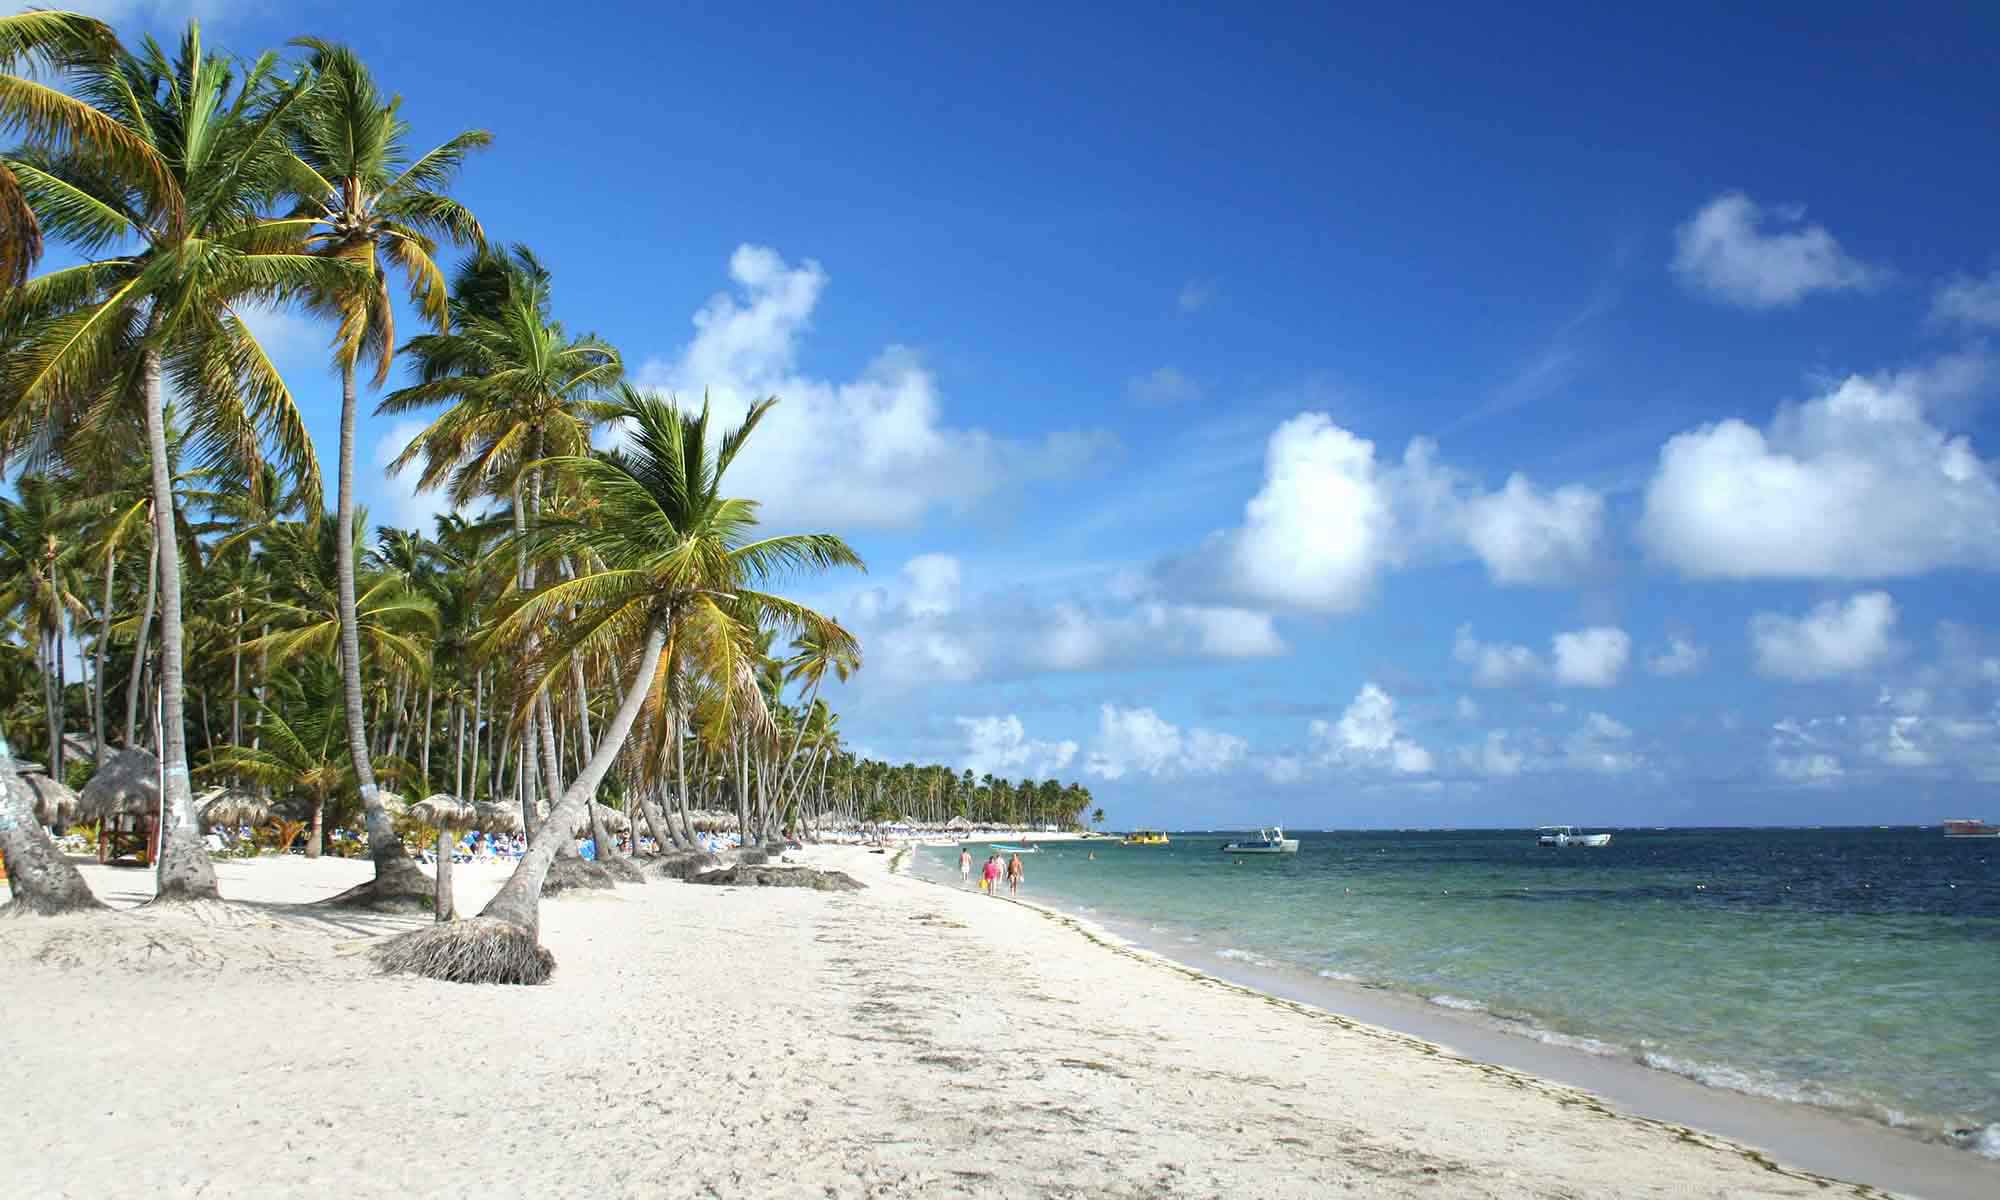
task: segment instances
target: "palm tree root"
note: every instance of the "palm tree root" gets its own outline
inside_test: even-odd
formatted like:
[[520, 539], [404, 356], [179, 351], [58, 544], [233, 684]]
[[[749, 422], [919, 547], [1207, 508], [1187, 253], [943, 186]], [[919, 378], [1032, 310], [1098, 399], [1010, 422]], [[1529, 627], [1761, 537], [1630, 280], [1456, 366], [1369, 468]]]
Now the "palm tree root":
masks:
[[466, 920], [424, 927], [393, 937], [371, 951], [375, 964], [383, 974], [411, 974], [446, 982], [535, 985], [547, 982], [556, 966], [553, 954], [539, 944], [535, 934], [511, 922], [482, 916]]
[[656, 859], [652, 871], [664, 878], [684, 880], [702, 872], [722, 869], [726, 864], [721, 857], [702, 850], [683, 850], [665, 854]]
[[557, 856], [551, 863], [542, 883], [541, 895], [545, 898], [557, 896], [567, 891], [583, 889], [611, 889], [615, 883], [613, 876], [605, 867], [577, 856]]
[[631, 883], [645, 883], [647, 878], [639, 863], [630, 858], [619, 853], [597, 859], [598, 864], [606, 870], [616, 882]]
[[408, 858], [399, 855], [377, 861], [375, 878], [319, 902], [330, 907], [358, 908], [378, 912], [429, 913], [435, 910], [437, 891], [435, 882]]

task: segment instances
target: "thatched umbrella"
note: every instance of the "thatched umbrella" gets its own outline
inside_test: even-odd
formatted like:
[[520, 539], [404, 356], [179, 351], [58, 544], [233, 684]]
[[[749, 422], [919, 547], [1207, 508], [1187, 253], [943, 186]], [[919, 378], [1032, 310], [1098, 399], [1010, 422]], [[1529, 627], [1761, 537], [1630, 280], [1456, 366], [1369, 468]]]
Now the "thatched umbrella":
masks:
[[153, 754], [145, 750], [129, 748], [115, 751], [93, 775], [80, 794], [78, 812], [84, 820], [95, 821], [126, 815], [156, 816], [159, 809], [159, 762]]
[[246, 825], [254, 826], [262, 823], [270, 815], [271, 807], [267, 801], [252, 793], [230, 788], [211, 788], [195, 799], [203, 827], [218, 825], [233, 829]]
[[79, 808], [79, 799], [76, 793], [61, 783], [40, 772], [20, 772], [15, 776], [16, 784], [22, 794], [20, 798], [25, 805], [32, 808], [36, 821], [42, 825], [60, 828], [67, 826], [75, 817]]
[[409, 808], [409, 817], [437, 829], [437, 861], [435, 879], [435, 915], [438, 922], [451, 921], [455, 915], [454, 892], [452, 877], [455, 831], [471, 827], [479, 821], [480, 814], [477, 808], [449, 794], [434, 793]]
[[630, 829], [631, 825], [630, 821], [624, 813], [593, 801], [588, 809], [581, 810], [573, 831], [573, 836], [582, 837], [591, 831], [591, 809], [595, 810], [598, 818], [602, 820], [607, 831], [613, 833], [622, 833]]
[[476, 805], [475, 827], [486, 833], [512, 835], [524, 832], [524, 824], [519, 806], [509, 803], [483, 802]]

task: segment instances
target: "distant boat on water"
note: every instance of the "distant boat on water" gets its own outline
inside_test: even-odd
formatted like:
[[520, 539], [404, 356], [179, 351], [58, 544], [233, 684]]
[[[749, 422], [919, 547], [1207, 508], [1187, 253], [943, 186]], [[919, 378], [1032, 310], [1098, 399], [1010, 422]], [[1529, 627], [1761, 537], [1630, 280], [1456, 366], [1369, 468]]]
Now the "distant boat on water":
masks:
[[1021, 846], [993, 843], [990, 848], [1002, 853], [1023, 854], [1030, 854], [1039, 853], [1039, 848], [1032, 846]]
[[1538, 845], [1546, 847], [1567, 847], [1572, 846], [1601, 847], [1610, 844], [1612, 835], [1608, 833], [1585, 834], [1573, 825], [1554, 825], [1539, 827]]
[[1137, 830], [1127, 835], [1123, 840], [1123, 844], [1130, 845], [1169, 845], [1169, 838], [1166, 833], [1152, 830]]
[[1949, 838], [2000, 838], [2000, 825], [1990, 824], [1982, 819], [1947, 819], [1943, 823], [1944, 837]]
[[1223, 853], [1268, 855], [1295, 854], [1299, 851], [1299, 839], [1285, 837], [1282, 827], [1272, 827], [1268, 829], [1260, 829], [1257, 837], [1229, 842], [1220, 847]]

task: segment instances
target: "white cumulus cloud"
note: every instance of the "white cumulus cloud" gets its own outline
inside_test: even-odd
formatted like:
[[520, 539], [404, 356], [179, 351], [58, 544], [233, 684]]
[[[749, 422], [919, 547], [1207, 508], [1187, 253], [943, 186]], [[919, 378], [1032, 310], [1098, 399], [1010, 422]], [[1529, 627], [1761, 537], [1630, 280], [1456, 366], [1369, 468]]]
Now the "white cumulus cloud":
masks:
[[1883, 273], [1847, 254], [1824, 226], [1804, 223], [1803, 211], [1796, 208], [1763, 209], [1741, 192], [1730, 192], [1716, 197], [1678, 229], [1672, 270], [1685, 287], [1718, 300], [1746, 308], [1767, 309], [1792, 305], [1814, 292], [1867, 288], [1881, 280]]
[[1733, 418], [1678, 435], [1666, 442], [1646, 495], [1639, 536], [1655, 557], [1694, 578], [1868, 579], [1912, 575], [1943, 567], [2000, 568], [2000, 471], [1977, 455], [1967, 437], [1950, 434], [1926, 416], [1926, 404], [1949, 401], [1975, 388], [1988, 372], [1985, 359], [1960, 356], [1918, 370], [1847, 378], [1820, 397], [1781, 411], [1764, 431]]
[[1401, 774], [1427, 774], [1434, 768], [1431, 753], [1401, 732], [1393, 698], [1373, 681], [1365, 683], [1337, 721], [1313, 720], [1308, 731], [1324, 762], [1340, 765], [1385, 768]]
[[1465, 513], [1466, 539], [1474, 551], [1489, 567], [1495, 581], [1504, 584], [1552, 584], [1572, 580], [1585, 571], [1598, 557], [1604, 514], [1604, 498], [1590, 489], [1572, 484], [1549, 492], [1539, 492], [1526, 477], [1516, 472], [1500, 491], [1470, 500]]
[[420, 468], [415, 462], [394, 475], [387, 472], [387, 467], [427, 426], [427, 422], [411, 419], [398, 419], [377, 439], [372, 456], [373, 465], [382, 470], [382, 482], [376, 486], [375, 493], [384, 504], [382, 511], [370, 512], [371, 523], [416, 530], [428, 536], [435, 532], [435, 517], [453, 510], [442, 489], [419, 493], [416, 486]]
[[1674, 677], [1692, 674], [1700, 668], [1706, 657], [1706, 652], [1690, 639], [1677, 635], [1669, 636], [1668, 644], [1665, 649], [1648, 657], [1646, 664], [1647, 670], [1653, 674], [1664, 677]]
[[1858, 593], [1842, 601], [1826, 600], [1801, 617], [1761, 611], [1750, 619], [1750, 636], [1757, 669], [1767, 676], [1798, 681], [1819, 680], [1863, 671], [1886, 660], [1895, 649], [1893, 634], [1898, 615], [1894, 600], [1884, 591]]
[[1613, 686], [1624, 670], [1630, 655], [1630, 638], [1624, 631], [1611, 627], [1595, 627], [1557, 634], [1552, 638], [1554, 679], [1561, 686], [1601, 688]]
[[1368, 602], [1382, 573], [1420, 561], [1473, 555], [1483, 562], [1496, 583], [1547, 584], [1574, 578], [1596, 557], [1602, 536], [1603, 504], [1597, 493], [1573, 485], [1545, 493], [1524, 476], [1514, 474], [1500, 490], [1487, 494], [1472, 477], [1437, 460], [1436, 445], [1424, 438], [1412, 439], [1399, 461], [1379, 460], [1374, 443], [1338, 425], [1325, 413], [1307, 412], [1282, 422], [1267, 440], [1264, 483], [1245, 506], [1243, 524], [1211, 539], [1206, 552], [1176, 567], [1223, 575], [1223, 586], [1280, 607], [1330, 613], [1353, 611]]
[[1607, 688], [1617, 683], [1630, 659], [1630, 636], [1616, 627], [1601, 626], [1557, 633], [1551, 637], [1551, 651], [1547, 660], [1524, 645], [1480, 641], [1469, 624], [1459, 626], [1454, 639], [1453, 658], [1473, 670], [1473, 681], [1484, 688], [1513, 686], [1546, 678], [1563, 687]]
[[891, 344], [853, 380], [837, 381], [806, 375], [797, 367], [798, 351], [829, 278], [817, 262], [787, 263], [774, 249], [744, 244], [729, 259], [731, 290], [712, 297], [693, 317], [694, 335], [674, 359], [649, 361], [636, 375], [642, 385], [673, 391], [685, 405], [699, 404], [706, 390], [724, 426], [735, 423], [755, 400], [774, 395], [780, 398], [731, 472], [731, 490], [761, 500], [765, 519], [782, 526], [809, 520], [815, 527], [912, 525], [936, 508], [962, 511], [1008, 485], [1070, 473], [1088, 463], [1106, 444], [1102, 435], [1063, 431], [1029, 443], [947, 423], [936, 379], [913, 349]]
[[1132, 773], [1158, 778], [1217, 773], [1243, 760], [1248, 743], [1238, 736], [1195, 727], [1184, 729], [1166, 720], [1150, 707], [1124, 708], [1108, 703], [1101, 705], [1098, 734], [1084, 765], [1086, 772], [1108, 780], [1119, 780]]
[[961, 760], [963, 767], [979, 775], [1046, 777], [1069, 766], [1080, 749], [1074, 740], [1044, 741], [1029, 738], [1018, 716], [1010, 714], [1005, 716], [959, 717], [954, 719], [965, 734], [966, 746]]

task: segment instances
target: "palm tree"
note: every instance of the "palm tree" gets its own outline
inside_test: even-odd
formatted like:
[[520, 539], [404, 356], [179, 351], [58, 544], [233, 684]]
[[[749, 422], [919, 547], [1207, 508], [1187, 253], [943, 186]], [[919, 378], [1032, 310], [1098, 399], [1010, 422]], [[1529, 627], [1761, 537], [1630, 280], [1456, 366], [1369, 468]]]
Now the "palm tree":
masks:
[[[39, 67], [53, 75], [87, 64], [100, 67], [116, 60], [122, 52], [110, 27], [98, 19], [66, 11], [29, 11], [0, 17], [0, 131], [22, 131], [30, 141], [47, 146], [78, 145], [131, 177], [164, 183], [170, 173], [154, 146], [122, 123], [84, 100], [43, 82], [15, 74], [19, 69]], [[42, 226], [19, 178], [6, 161], [0, 161], [0, 293], [25, 282], [43, 247]]]
[[[291, 112], [309, 90], [309, 82], [280, 83], [273, 54], [241, 67], [205, 52], [192, 22], [171, 59], [153, 40], [108, 64], [79, 67], [75, 91], [169, 165], [165, 176], [134, 175], [99, 157], [61, 150], [16, 154], [12, 171], [43, 225], [86, 252], [133, 249], [48, 273], [18, 288], [0, 303], [0, 345], [11, 341], [0, 388], [16, 411], [33, 411], [39, 438], [60, 440], [92, 408], [143, 406], [152, 471], [161, 607], [161, 689], [164, 822], [157, 895], [162, 901], [216, 897], [213, 868], [198, 836], [187, 765], [180, 557], [171, 524], [174, 507], [164, 419], [164, 376], [170, 372], [186, 403], [191, 432], [206, 457], [255, 461], [267, 440], [302, 467], [311, 457], [309, 437], [292, 395], [236, 307], [299, 294], [338, 292], [359, 272], [352, 262], [304, 253], [306, 221], [265, 218], [291, 156], [281, 135]], [[314, 477], [310, 509], [319, 504]]]
[[0, 614], [20, 613], [22, 628], [33, 644], [43, 683], [49, 773], [57, 780], [63, 778], [63, 678], [65, 631], [71, 619], [85, 617], [88, 608], [79, 595], [83, 542], [76, 535], [76, 512], [55, 483], [41, 477], [25, 477], [17, 482], [18, 499], [0, 498]]
[[464, 132], [412, 161], [406, 147], [408, 129], [395, 100], [384, 100], [366, 66], [347, 48], [310, 37], [293, 43], [311, 49], [309, 63], [319, 81], [309, 102], [300, 107], [294, 136], [301, 215], [315, 222], [306, 240], [315, 253], [361, 265], [366, 271], [361, 283], [315, 297], [313, 304], [339, 319], [335, 358], [342, 385], [336, 525], [340, 533], [338, 600], [347, 736], [356, 767], [375, 871], [374, 883], [341, 894], [339, 902], [417, 908], [431, 904], [432, 885], [407, 857], [381, 803], [368, 761], [360, 662], [354, 554], [354, 447], [357, 410], [356, 363], [365, 355], [374, 360], [374, 386], [385, 383], [396, 347], [389, 267], [402, 272], [413, 304], [435, 328], [444, 329], [449, 319], [449, 291], [434, 258], [438, 235], [460, 245], [484, 246], [484, 234], [471, 212], [443, 191], [468, 153], [492, 142], [487, 131]]
[[[614, 348], [592, 335], [572, 338], [551, 315], [550, 275], [529, 249], [516, 245], [507, 255], [479, 254], [462, 266], [453, 285], [450, 332], [414, 337], [405, 349], [416, 361], [420, 382], [390, 394], [378, 407], [377, 414], [399, 414], [444, 403], [448, 406], [388, 467], [395, 472], [420, 459], [419, 490], [444, 487], [457, 508], [485, 496], [510, 498], [517, 545], [518, 586], [525, 591], [535, 587], [534, 566], [528, 561], [522, 536], [540, 512], [544, 487], [543, 459], [590, 454], [590, 431], [613, 410], [598, 398], [621, 377], [622, 361]], [[523, 716], [527, 731], [520, 740], [524, 775], [533, 785], [539, 760], [551, 799], [556, 793], [552, 718], [545, 700]], [[532, 831], [537, 815], [523, 792], [523, 819]], [[532, 640], [523, 650], [532, 657]]]
[[757, 689], [750, 668], [755, 634], [734, 613], [748, 605], [766, 622], [837, 645], [853, 638], [817, 612], [758, 588], [788, 575], [864, 564], [846, 543], [830, 533], [753, 538], [757, 503], [721, 493], [726, 472], [776, 398], [754, 405], [742, 425], [709, 444], [709, 410], [691, 416], [668, 401], [626, 391], [615, 413], [629, 427], [629, 449], [542, 463], [570, 474], [597, 502], [596, 520], [562, 516], [521, 536], [524, 553], [590, 565], [577, 576], [519, 597], [486, 637], [487, 647], [519, 645], [526, 632], [569, 614], [532, 665], [521, 712], [562, 675], [572, 655], [618, 655], [628, 662], [630, 685], [592, 755], [535, 835], [519, 866], [475, 920], [405, 934], [383, 947], [377, 961], [386, 969], [466, 982], [541, 982], [553, 968], [553, 956], [537, 942], [538, 900], [550, 865], [649, 701], [658, 710], [672, 703], [674, 663], [691, 660], [720, 682], [720, 721]]
[[240, 777], [270, 788], [280, 796], [299, 796], [307, 801], [310, 820], [306, 856], [314, 859], [322, 854], [327, 803], [356, 785], [359, 776], [349, 755], [339, 697], [343, 685], [330, 657], [318, 657], [274, 674], [271, 700], [252, 702], [263, 723], [264, 743], [259, 749], [230, 744], [211, 752], [200, 771], [207, 775]]
[[0, 910], [2, 916], [26, 911], [39, 915], [51, 915], [105, 907], [94, 896], [78, 870], [59, 852], [34, 815], [26, 787], [21, 783], [5, 732], [0, 730], [0, 861], [5, 864], [12, 901]]

